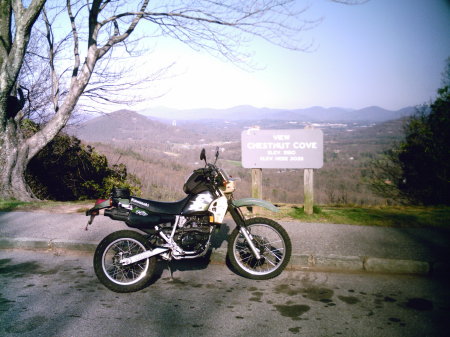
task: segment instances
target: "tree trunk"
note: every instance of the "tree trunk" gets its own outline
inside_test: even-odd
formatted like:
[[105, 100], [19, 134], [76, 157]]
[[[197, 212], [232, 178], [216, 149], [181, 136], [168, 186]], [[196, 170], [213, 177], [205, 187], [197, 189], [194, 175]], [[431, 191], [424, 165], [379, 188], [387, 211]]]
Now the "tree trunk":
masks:
[[29, 146], [23, 140], [22, 134], [13, 121], [9, 121], [5, 133], [2, 133], [0, 141], [0, 164], [2, 168], [0, 175], [0, 199], [13, 199], [29, 201], [35, 198], [25, 181], [25, 174], [26, 168], [30, 159], [28, 155], [29, 151]]
[[76, 84], [71, 87], [72, 90], [65, 102], [51, 120], [40, 130], [29, 138], [25, 138], [20, 128], [13, 119], [9, 119], [4, 132], [0, 132], [0, 165], [3, 169], [0, 174], [0, 199], [16, 199], [26, 201], [36, 199], [25, 180], [25, 174], [28, 164], [34, 156], [46, 146], [62, 129], [66, 125], [77, 102], [84, 88]]
[[43, 7], [45, 0], [33, 0], [24, 7], [21, 1], [2, 0], [0, 4], [0, 43], [0, 198], [7, 199], [32, 200], [33, 196], [25, 181], [25, 170], [30, 159], [29, 152], [29, 144], [24, 141], [22, 133], [15, 121], [7, 113], [7, 98], [12, 93], [22, 66], [32, 27]]

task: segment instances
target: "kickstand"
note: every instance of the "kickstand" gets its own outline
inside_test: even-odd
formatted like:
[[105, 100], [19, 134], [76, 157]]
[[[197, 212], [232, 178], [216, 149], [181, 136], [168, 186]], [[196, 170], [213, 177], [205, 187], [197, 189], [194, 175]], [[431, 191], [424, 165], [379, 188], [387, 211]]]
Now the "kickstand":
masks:
[[90, 218], [85, 228], [85, 231], [88, 231], [88, 227], [92, 224], [96, 215], [91, 214], [90, 217]]
[[170, 265], [170, 260], [167, 264], [170, 275], [170, 279], [171, 281], [175, 280], [173, 278], [173, 271]]

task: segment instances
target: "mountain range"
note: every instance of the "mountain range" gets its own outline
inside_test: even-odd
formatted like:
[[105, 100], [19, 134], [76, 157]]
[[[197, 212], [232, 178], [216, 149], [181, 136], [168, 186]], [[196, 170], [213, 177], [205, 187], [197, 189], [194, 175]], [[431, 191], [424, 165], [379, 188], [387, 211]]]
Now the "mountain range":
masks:
[[260, 108], [245, 105], [233, 107], [228, 109], [212, 109], [208, 108], [198, 109], [185, 109], [181, 110], [162, 107], [145, 109], [138, 112], [143, 115], [160, 119], [175, 120], [191, 120], [214, 119], [234, 121], [239, 120], [274, 120], [287, 121], [294, 120], [308, 122], [349, 122], [353, 121], [382, 122], [390, 120], [397, 119], [410, 115], [414, 112], [415, 107], [406, 107], [402, 109], [393, 111], [376, 106], [367, 107], [362, 109], [348, 109], [336, 107], [325, 108], [318, 106], [301, 109], [282, 109]]
[[[244, 127], [258, 124], [264, 128], [282, 128], [291, 121], [306, 122], [323, 122], [332, 124], [336, 122], [355, 123], [368, 122], [379, 125], [387, 121], [397, 121], [413, 112], [414, 108], [407, 108], [396, 111], [390, 111], [377, 107], [373, 107], [357, 110], [351, 110], [339, 108], [331, 108], [313, 107], [308, 109], [294, 110], [280, 110], [240, 106], [235, 108], [220, 110], [207, 109], [193, 110], [172, 110], [164, 109], [146, 110], [147, 114], [152, 113], [151, 117], [129, 110], [120, 110], [93, 118], [75, 127], [68, 128], [67, 132], [89, 142], [118, 143], [125, 143], [134, 142], [163, 144], [168, 143], [181, 143], [203, 141], [225, 141], [238, 138]], [[181, 123], [173, 123], [174, 120], [187, 122]], [[228, 123], [218, 122], [228, 119]]]
[[93, 142], [104, 142], [108, 143], [128, 141], [138, 141], [163, 143], [169, 141], [175, 142], [178, 141], [183, 141], [187, 138], [198, 136], [186, 130], [152, 119], [130, 110], [119, 110], [96, 117], [74, 127], [70, 127], [67, 131], [70, 134], [74, 135], [83, 140]]

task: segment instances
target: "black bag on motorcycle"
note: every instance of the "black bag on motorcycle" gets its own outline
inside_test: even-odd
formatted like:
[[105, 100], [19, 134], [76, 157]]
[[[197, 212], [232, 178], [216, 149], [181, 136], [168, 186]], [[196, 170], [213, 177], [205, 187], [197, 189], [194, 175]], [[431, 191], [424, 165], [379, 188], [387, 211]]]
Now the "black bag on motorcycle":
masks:
[[126, 188], [120, 188], [114, 187], [111, 192], [111, 197], [113, 200], [116, 199], [130, 199], [130, 189]]
[[209, 189], [207, 183], [206, 177], [204, 175], [203, 169], [196, 169], [198, 170], [194, 170], [190, 177], [188, 178], [183, 187], [183, 191], [187, 194], [198, 194], [202, 192], [210, 190]]

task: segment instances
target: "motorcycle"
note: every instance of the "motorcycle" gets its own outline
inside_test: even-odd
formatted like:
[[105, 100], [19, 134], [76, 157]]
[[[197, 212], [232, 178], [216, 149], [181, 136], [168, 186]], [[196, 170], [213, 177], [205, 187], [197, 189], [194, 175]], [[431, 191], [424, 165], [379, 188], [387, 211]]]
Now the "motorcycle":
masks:
[[229, 177], [224, 170], [216, 166], [219, 153], [217, 148], [214, 163], [208, 163], [204, 148], [200, 155], [200, 160], [205, 162], [205, 167], [194, 170], [185, 183], [183, 189], [187, 196], [179, 201], [165, 202], [143, 199], [131, 195], [128, 189], [114, 188], [109, 199], [99, 200], [85, 214], [90, 217], [88, 225], [92, 224], [95, 217], [103, 210], [103, 214], [113, 220], [123, 221], [126, 225], [135, 230], [122, 230], [114, 232], [103, 239], [96, 248], [93, 261], [95, 273], [102, 284], [113, 291], [122, 293], [138, 291], [146, 287], [151, 280], [155, 270], [157, 258], [168, 261], [204, 257], [209, 250], [214, 229], [220, 228], [227, 211], [237, 225], [228, 238], [227, 256], [234, 271], [244, 277], [257, 280], [265, 280], [278, 276], [288, 264], [292, 249], [290, 238], [284, 228], [272, 219], [260, 217], [246, 219], [242, 210], [245, 207], [261, 207], [276, 212], [277, 208], [269, 202], [253, 198], [233, 199], [233, 193], [236, 187], [236, 180]]

